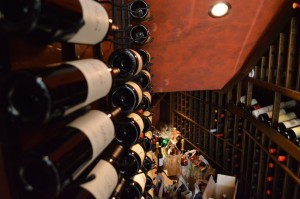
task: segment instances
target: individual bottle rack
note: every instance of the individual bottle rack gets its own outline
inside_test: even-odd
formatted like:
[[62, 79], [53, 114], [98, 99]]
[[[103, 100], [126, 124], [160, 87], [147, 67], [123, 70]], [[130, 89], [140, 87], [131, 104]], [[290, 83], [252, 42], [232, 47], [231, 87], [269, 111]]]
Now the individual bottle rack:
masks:
[[[144, 70], [150, 71], [149, 67], [152, 65], [150, 55], [146, 54], [143, 46], [154, 39], [149, 39], [145, 44], [139, 45], [135, 42], [135, 39], [130, 38], [130, 30], [144, 20], [133, 20], [130, 16], [129, 10], [131, 4], [138, 1], [113, 0], [108, 2], [104, 2], [98, 1], [108, 10], [108, 14], [113, 16], [113, 23], [119, 28], [107, 41], [113, 41], [114, 45], [113, 49], [106, 51], [106, 46], [103, 42], [93, 45], [59, 42], [52, 43], [47, 46], [36, 46], [17, 37], [12, 37], [7, 40], [1, 39], [1, 47], [0, 51], [6, 53], [1, 53], [0, 57], [1, 83], [5, 82], [5, 78], [13, 71], [25, 69], [30, 69], [31, 65], [45, 65], [62, 62], [91, 58], [99, 59], [107, 64], [106, 53], [110, 51], [122, 48], [133, 49], [140, 52], [141, 58], [144, 62], [147, 61], [143, 66]], [[31, 194], [28, 194], [24, 189], [24, 184], [20, 181], [19, 169], [23, 155], [29, 152], [36, 146], [44, 141], [56, 136], [58, 129], [60, 129], [92, 109], [103, 111], [112, 110], [109, 104], [108, 95], [90, 104], [83, 109], [60, 120], [44, 124], [41, 127], [25, 129], [10, 122], [4, 113], [6, 108], [0, 100], [1, 105], [0, 124], [1, 135], [0, 156], [0, 172], [3, 174], [0, 179], [1, 185], [0, 191], [3, 198], [31, 198]], [[150, 78], [150, 83], [143, 88], [143, 92], [149, 91], [150, 95], [145, 96], [146, 103], [151, 104], [134, 110], [141, 119], [137, 122], [132, 122], [140, 124], [146, 122], [150, 132], [152, 128], [151, 97], [152, 86]], [[100, 159], [107, 157], [108, 152], [106, 151], [107, 147], [101, 154], [85, 167], [85, 169], [73, 183], [76, 185], [81, 184], [92, 169]], [[125, 82], [114, 82], [112, 88]], [[144, 144], [143, 139], [140, 137], [137, 143]], [[5, 88], [1, 87], [1, 100], [3, 95]], [[149, 4], [145, 7], [149, 10]], [[130, 179], [122, 179], [127, 182]], [[74, 188], [71, 185], [67, 188]], [[142, 134], [147, 132], [140, 132]]]

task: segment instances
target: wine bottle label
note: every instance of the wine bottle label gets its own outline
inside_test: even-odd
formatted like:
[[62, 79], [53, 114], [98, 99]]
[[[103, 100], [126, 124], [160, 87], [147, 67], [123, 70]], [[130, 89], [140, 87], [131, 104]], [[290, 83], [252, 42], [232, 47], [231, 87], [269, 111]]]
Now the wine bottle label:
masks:
[[65, 111], [65, 115], [66, 115], [79, 109], [102, 97], [106, 96], [109, 92], [111, 88], [112, 84], [112, 77], [108, 68], [102, 61], [95, 59], [82, 59], [84, 60], [79, 60], [67, 62], [66, 63], [75, 67], [81, 71], [85, 77], [87, 82], [88, 88], [88, 93], [85, 102], [79, 104]]
[[279, 116], [278, 120], [278, 124], [279, 123], [293, 119], [297, 118], [296, 114], [293, 112], [289, 112], [291, 113], [284, 114]]
[[109, 18], [107, 13], [105, 9], [102, 5], [95, 1], [91, 0], [79, 0], [80, 3], [82, 7], [84, 25], [80, 29], [68, 42], [77, 43], [91, 44], [95, 44], [103, 40], [105, 36], [106, 36], [109, 29]]
[[295, 127], [290, 129], [293, 130], [296, 136], [296, 138], [299, 138], [300, 136], [300, 126]]
[[142, 163], [144, 160], [145, 156], [145, 152], [141, 145], [140, 144], [136, 144], [132, 146], [131, 149], [133, 151], [140, 157]]
[[149, 119], [150, 123], [152, 123], [152, 114], [148, 111], [146, 111], [142, 114], [145, 116]]
[[104, 113], [96, 110], [92, 110], [88, 112], [88, 113], [81, 117], [68, 124], [68, 126], [79, 129], [81, 131], [86, 135], [91, 143], [93, 153], [92, 160], [98, 156], [103, 150], [105, 148], [109, 145], [114, 138], [115, 131], [113, 121]]
[[135, 113], [132, 113], [127, 116], [127, 117], [132, 119], [137, 123], [139, 127], [141, 132], [142, 132], [144, 128], [144, 124], [143, 119], [139, 115]]
[[142, 91], [139, 85], [131, 81], [125, 83], [128, 85], [129, 85], [135, 89], [138, 96], [138, 101], [137, 105], [140, 104], [140, 103], [142, 99]]
[[151, 140], [153, 136], [152, 131], [147, 131], [145, 134], [145, 136], [149, 138]]
[[135, 72], [134, 76], [141, 72], [143, 65], [143, 63], [141, 55], [139, 53], [132, 49], [129, 50], [134, 54], [137, 59], [137, 63], [138, 65], [136, 73]]
[[145, 188], [146, 182], [146, 175], [144, 173], [140, 173], [138, 174], [133, 177], [133, 181], [137, 183], [141, 186], [142, 190], [142, 194], [143, 193]]
[[[281, 115], [286, 114], [286, 113], [285, 109], [280, 109], [279, 111], [279, 115]], [[267, 114], [269, 118], [272, 118], [273, 112], [274, 111], [270, 111], [265, 114]]]
[[151, 102], [152, 98], [150, 93], [146, 91], [147, 92], [143, 92], [143, 96], [144, 94], [149, 100], [151, 104]]
[[300, 125], [300, 119], [294, 119], [287, 121], [283, 122], [283, 124], [286, 128], [286, 129]]
[[158, 164], [159, 162], [158, 166], [163, 166], [163, 158], [159, 158]]
[[100, 160], [100, 161], [91, 172], [89, 175], [95, 175], [95, 179], [81, 185], [81, 187], [87, 190], [97, 199], [109, 198], [109, 197], [117, 185], [118, 183], [118, 174], [113, 166], [108, 162], [104, 160]]

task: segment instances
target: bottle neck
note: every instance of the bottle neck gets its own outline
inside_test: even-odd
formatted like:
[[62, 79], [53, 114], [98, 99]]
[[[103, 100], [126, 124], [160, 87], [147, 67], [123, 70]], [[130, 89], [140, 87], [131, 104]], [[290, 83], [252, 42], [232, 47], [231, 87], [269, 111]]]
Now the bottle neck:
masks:
[[185, 146], [184, 148], [185, 140], [183, 139], [181, 139], [181, 151], [184, 152], [185, 152], [185, 148], [184, 150]]
[[122, 178], [119, 183], [117, 187], [115, 189], [111, 197], [109, 198], [113, 199], [117, 199], [121, 198], [122, 192], [125, 186], [126, 182], [127, 181], [123, 178]]
[[108, 30], [109, 34], [112, 34], [118, 31], [119, 31], [119, 27], [117, 25], [113, 24], [113, 23], [112, 19], [109, 19], [109, 32]]
[[119, 117], [122, 111], [120, 107], [115, 107], [117, 108], [114, 108], [111, 112], [107, 113], [107, 116], [113, 120], [116, 120], [114, 119], [118, 118], [118, 115]]
[[110, 19], [108, 20], [109, 24], [109, 26], [107, 32], [107, 33], [104, 38], [108, 38], [109, 36], [114, 34], [115, 33], [119, 31], [119, 27], [117, 25], [113, 24], [113, 23], [112, 19]]
[[116, 78], [121, 72], [122, 71], [118, 68], [114, 67], [112, 68], [107, 69], [111, 72], [111, 74], [112, 78]]

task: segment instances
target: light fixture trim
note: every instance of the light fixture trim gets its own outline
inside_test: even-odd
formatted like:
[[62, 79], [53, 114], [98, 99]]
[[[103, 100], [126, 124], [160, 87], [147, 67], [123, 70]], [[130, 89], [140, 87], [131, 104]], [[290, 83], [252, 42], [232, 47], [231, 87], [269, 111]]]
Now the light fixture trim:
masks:
[[231, 4], [227, 2], [218, 2], [216, 3], [210, 7], [209, 12], [208, 11], [209, 16], [213, 17], [214, 18], [218, 18], [223, 17], [227, 15], [231, 9]]

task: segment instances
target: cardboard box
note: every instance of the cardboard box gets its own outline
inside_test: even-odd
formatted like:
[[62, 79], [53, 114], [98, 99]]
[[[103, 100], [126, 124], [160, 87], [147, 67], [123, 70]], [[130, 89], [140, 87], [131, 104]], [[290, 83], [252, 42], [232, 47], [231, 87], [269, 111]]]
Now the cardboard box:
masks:
[[211, 175], [210, 178], [206, 187], [203, 194], [203, 199], [207, 199], [211, 198], [218, 199], [222, 199], [222, 195], [225, 194], [226, 194], [226, 199], [235, 199], [237, 190], [238, 182], [236, 182], [236, 178], [235, 177], [226, 175], [218, 174], [217, 177], [217, 181], [216, 183]]

